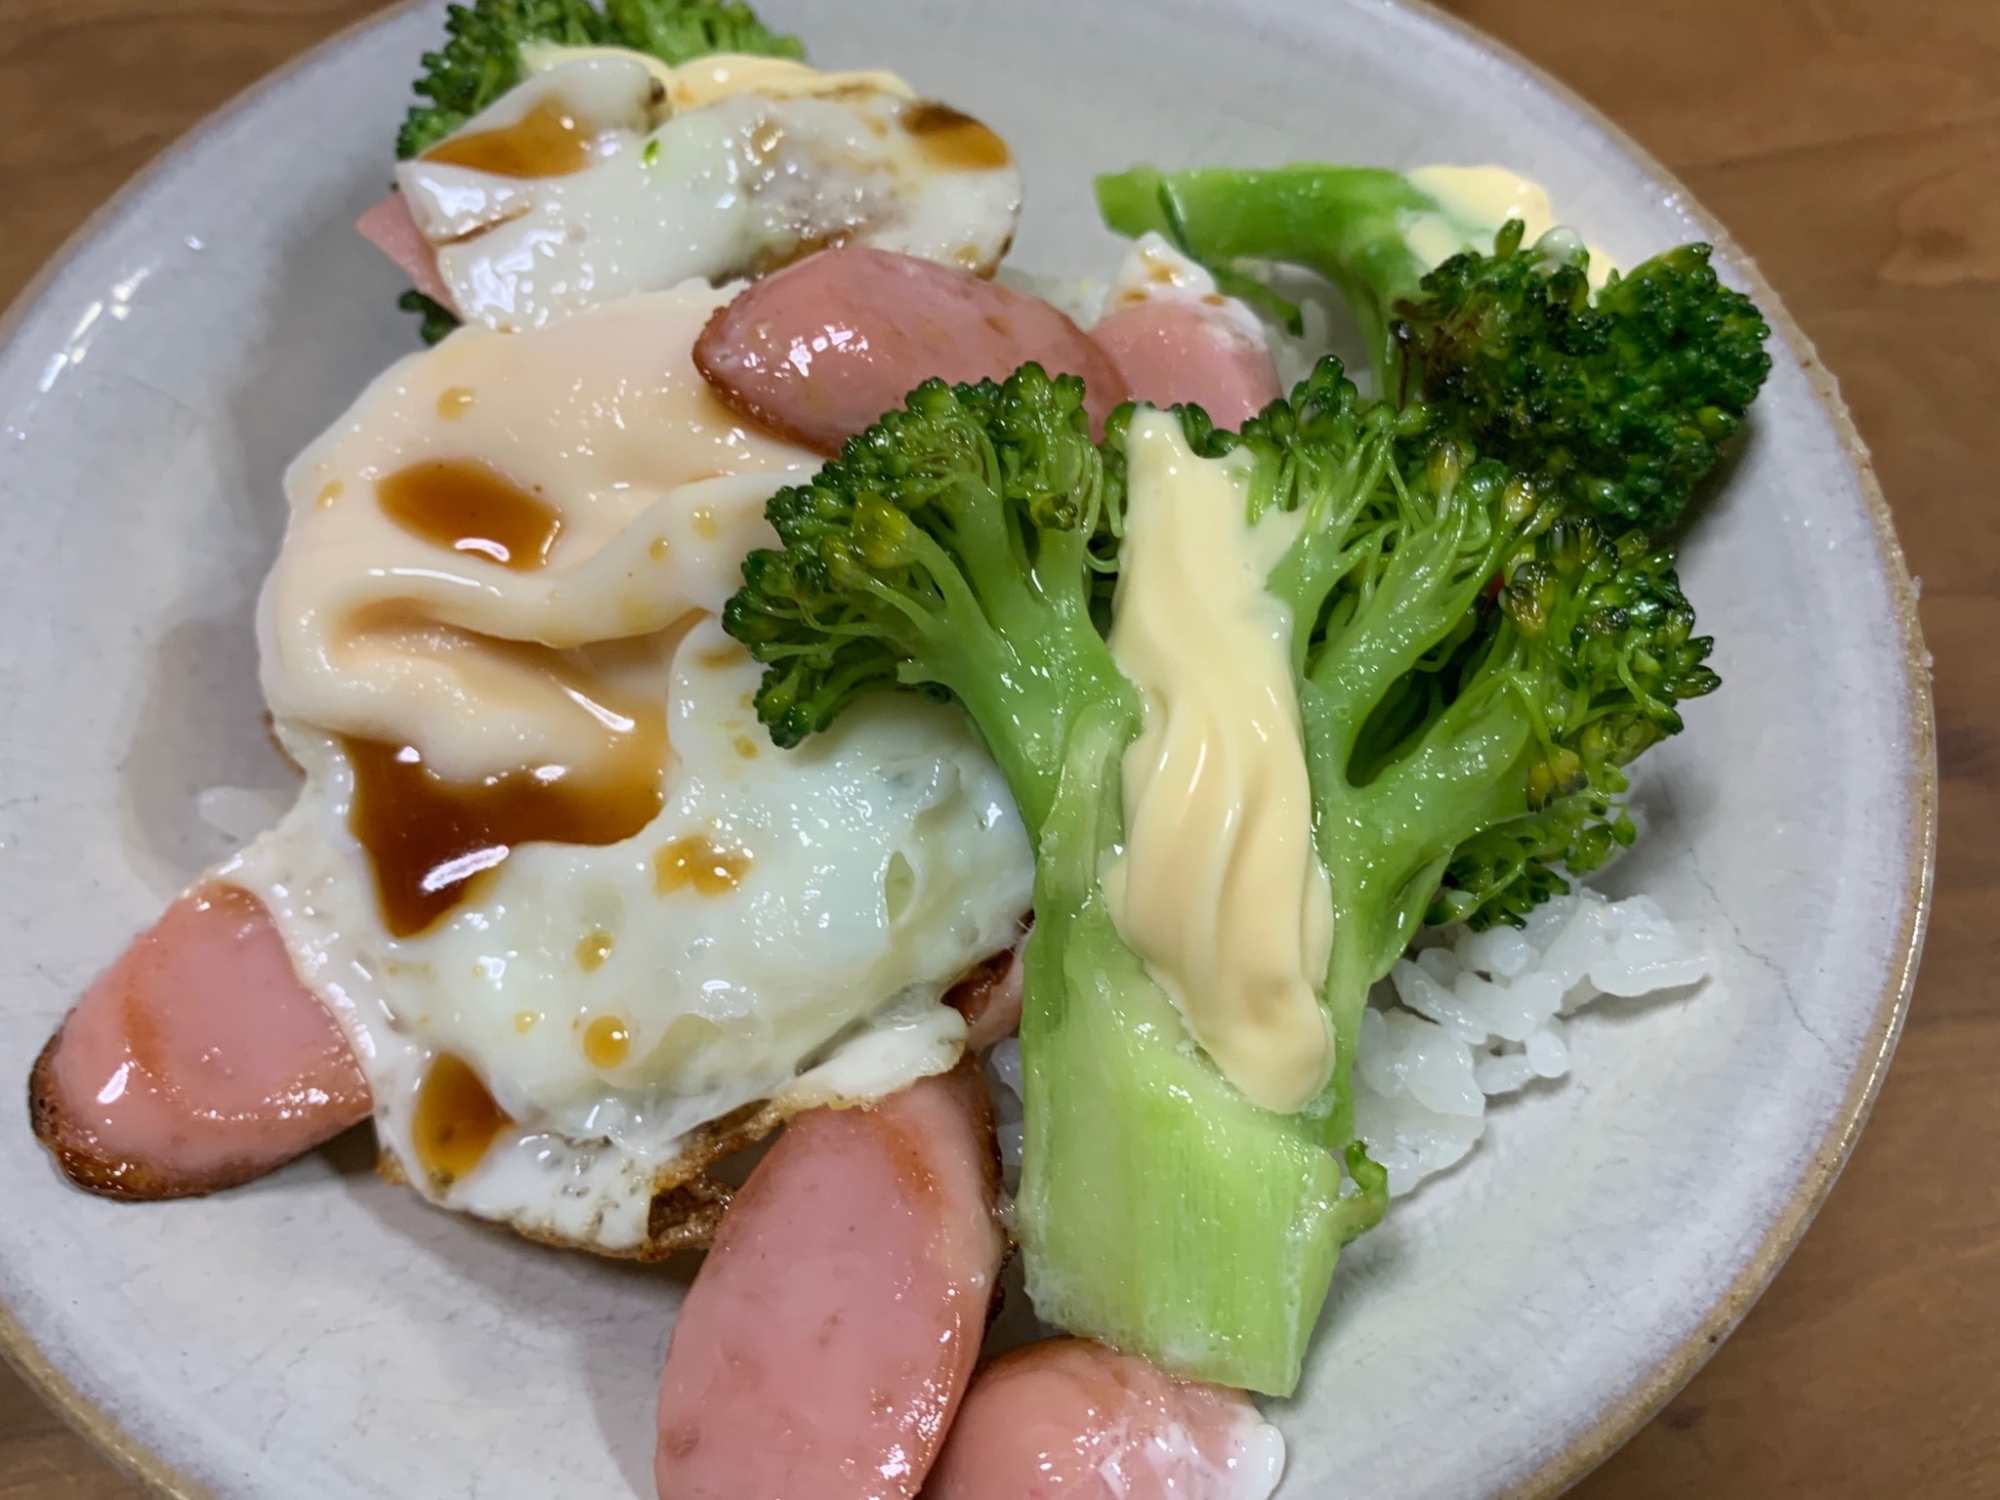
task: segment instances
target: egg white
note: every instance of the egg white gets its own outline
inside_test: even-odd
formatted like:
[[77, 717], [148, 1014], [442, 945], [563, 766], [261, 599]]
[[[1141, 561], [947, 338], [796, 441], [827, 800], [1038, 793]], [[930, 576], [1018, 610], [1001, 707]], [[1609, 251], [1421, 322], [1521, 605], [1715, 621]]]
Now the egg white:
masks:
[[[753, 1101], [772, 1100], [782, 1111], [880, 1097], [956, 1062], [965, 1026], [941, 995], [968, 967], [1010, 942], [1030, 898], [1032, 867], [1026, 834], [1000, 777], [953, 710], [899, 697], [861, 704], [832, 731], [791, 752], [771, 746], [745, 705], [759, 670], [708, 618], [684, 636], [673, 657], [668, 699], [674, 762], [663, 812], [638, 836], [615, 845], [524, 844], [436, 929], [399, 940], [384, 930], [365, 853], [348, 827], [353, 771], [336, 739], [292, 722], [279, 730], [308, 777], [294, 810], [222, 872], [270, 907], [301, 975], [340, 1020], [372, 1085], [378, 1138], [410, 1182], [437, 1202], [545, 1237], [625, 1254], [645, 1248], [649, 1205], [695, 1130]], [[434, 1058], [449, 1052], [469, 1062], [514, 1121], [469, 1176], [441, 1185], [426, 1176], [410, 1134], [416, 1094]], [[750, 868], [732, 891], [657, 890], [657, 851], [692, 836], [747, 854]], [[620, 1017], [631, 1036], [629, 1062], [607, 1071], [586, 1060], [583, 1033], [596, 1016]]]
[[[772, 745], [751, 706], [761, 670], [716, 622], [749, 548], [774, 542], [762, 505], [814, 458], [739, 423], [691, 367], [693, 337], [730, 294], [695, 282], [512, 335], [470, 326], [384, 372], [286, 474], [291, 523], [259, 608], [263, 679], [277, 734], [306, 777], [291, 813], [216, 873], [266, 902], [302, 976], [342, 1026], [372, 1087], [380, 1145], [399, 1175], [433, 1200], [559, 1242], [627, 1255], [655, 1251], [652, 1200], [703, 1166], [720, 1123], [763, 1101], [765, 1123], [814, 1104], [869, 1101], [954, 1064], [965, 1026], [941, 996], [969, 967], [1011, 942], [1033, 880], [1028, 838], [999, 775], [958, 711], [894, 694], [857, 705], [829, 732], [790, 752]], [[555, 676], [517, 666], [525, 649], [664, 707], [667, 751], [660, 811], [636, 834], [606, 846], [523, 842], [467, 888], [467, 898], [423, 932], [397, 937], [385, 920], [369, 857], [349, 823], [356, 784], [348, 737], [420, 747], [425, 765], [456, 782], [587, 760], [605, 731]], [[484, 463], [555, 508], [563, 524], [544, 567], [520, 572], [408, 530], [384, 513], [375, 486], [406, 466], [450, 458]], [[436, 1060], [466, 1063], [510, 1121], [470, 1169], [430, 1171], [413, 1132], [415, 1101]], [[659, 869], [689, 845], [729, 852], [736, 882], [662, 881]], [[588, 1045], [592, 1023], [609, 1018], [623, 1036], [615, 1056]]]
[[923, 104], [892, 74], [825, 75], [796, 64], [760, 59], [716, 59], [675, 71], [635, 52], [545, 49], [537, 71], [463, 126], [458, 136], [508, 129], [543, 104], [555, 103], [589, 140], [587, 166], [561, 175], [517, 178], [422, 156], [398, 164], [398, 183], [462, 319], [500, 329], [532, 328], [621, 296], [671, 286], [696, 275], [717, 281], [768, 270], [822, 245], [855, 241], [990, 274], [1011, 241], [1021, 204], [1021, 176], [1015, 164], [972, 166], [933, 154], [909, 124]]

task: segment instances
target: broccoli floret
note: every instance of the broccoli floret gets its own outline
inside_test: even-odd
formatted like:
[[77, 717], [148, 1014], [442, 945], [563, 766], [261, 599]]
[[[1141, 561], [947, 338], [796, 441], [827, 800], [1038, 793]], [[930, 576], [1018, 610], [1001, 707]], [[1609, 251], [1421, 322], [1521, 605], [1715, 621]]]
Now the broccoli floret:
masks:
[[[1590, 295], [1586, 254], [1572, 234], [1524, 248], [1521, 224], [1479, 225], [1460, 220], [1404, 175], [1376, 169], [1299, 164], [1274, 170], [1202, 169], [1169, 175], [1145, 166], [1097, 181], [1105, 222], [1121, 233], [1163, 232], [1196, 258], [1242, 280], [1238, 259], [1292, 263], [1324, 276], [1339, 288], [1362, 326], [1378, 391], [1402, 401], [1424, 401], [1438, 422], [1485, 455], [1548, 478], [1575, 507], [1614, 523], [1659, 532], [1677, 521], [1702, 479], [1714, 468], [1769, 371], [1766, 324], [1749, 299], [1721, 284], [1709, 264], [1709, 247], [1697, 244], [1668, 251]], [[1418, 225], [1447, 230], [1464, 251], [1433, 269], [1411, 244]]]
[[413, 106], [398, 136], [398, 157], [413, 157], [446, 137], [518, 83], [523, 78], [522, 43], [533, 41], [575, 46], [618, 46], [651, 54], [673, 66], [716, 51], [802, 58], [804, 49], [796, 38], [771, 32], [740, 0], [607, 0], [603, 11], [587, 0], [475, 0], [471, 6], [455, 4], [448, 9], [445, 47], [422, 57], [424, 72], [413, 88], [430, 103]]
[[[1589, 869], [1630, 833], [1614, 798], [1627, 787], [1623, 766], [1682, 726], [1677, 704], [1719, 685], [1665, 552], [1636, 531], [1616, 540], [1593, 518], [1573, 513], [1547, 478], [1477, 455], [1426, 407], [1366, 403], [1331, 358], [1292, 394], [1231, 435], [1185, 417], [1190, 439], [1205, 456], [1246, 453], [1253, 462], [1252, 516], [1269, 507], [1306, 512], [1307, 524], [1266, 585], [1312, 628], [1294, 641], [1319, 850], [1335, 895], [1334, 953], [1326, 995], [1342, 1057], [1351, 1058], [1368, 989], [1390, 968], [1426, 917], [1516, 921], [1560, 882], [1553, 864]], [[1352, 1120], [1347, 1074], [1339, 1068], [1331, 1085], [1329, 1143], [1344, 1143]]]
[[412, 107], [397, 137], [398, 158], [414, 157], [458, 129], [466, 120], [498, 99], [523, 78], [520, 44], [531, 39], [578, 46], [607, 44], [608, 22], [590, 0], [476, 0], [472, 6], [453, 4], [447, 12], [445, 47], [423, 55], [424, 74], [414, 83], [414, 91], [431, 103]]
[[434, 345], [460, 326], [460, 320], [450, 309], [424, 293], [412, 289], [403, 293], [398, 300], [399, 309], [420, 316], [420, 336], [427, 346]]
[[1100, 545], [1123, 505], [1122, 453], [1092, 444], [1081, 382], [1028, 365], [1001, 386], [924, 384], [805, 485], [781, 491], [766, 510], [784, 548], [751, 554], [723, 624], [768, 667], [756, 707], [779, 744], [797, 744], [865, 690], [900, 684], [950, 696], [963, 705], [1006, 777], [1036, 845], [1035, 926], [1024, 957], [1023, 1057], [1027, 1130], [1018, 1216], [1031, 1293], [1042, 1316], [1189, 1374], [1277, 1394], [1291, 1391], [1341, 1243], [1380, 1216], [1386, 1181], [1358, 1146], [1345, 1153], [1350, 1187], [1317, 1119], [1272, 1114], [1249, 1103], [1188, 1041], [1178, 1012], [1116, 930], [1099, 886], [1100, 863], [1122, 837], [1119, 761], [1142, 723], [1138, 693], [1116, 667], [1093, 610]]
[[743, 0], [605, 0], [608, 21], [616, 44], [650, 54], [676, 66], [701, 56], [717, 53], [751, 54], [803, 59], [805, 50], [797, 37], [771, 32]]
[[[1364, 1002], [1427, 915], [1513, 921], [1561, 882], [1555, 864], [1584, 869], [1630, 833], [1615, 800], [1632, 759], [1681, 726], [1677, 703], [1717, 686], [1666, 552], [1571, 512], [1550, 480], [1477, 455], [1427, 406], [1365, 401], [1332, 359], [1237, 433], [1215, 431], [1198, 408], [1179, 409], [1190, 446], [1247, 472], [1248, 523], [1277, 508], [1304, 518], [1265, 586], [1288, 606], [1319, 856], [1333, 888], [1334, 947], [1323, 997], [1336, 1030], [1336, 1068], [1323, 1100], [1285, 1118], [1253, 1107], [1187, 1042], [1177, 1014], [1113, 927], [1097, 882], [1100, 863], [1123, 836], [1116, 767], [1140, 725], [1140, 706], [1105, 645], [1101, 593], [1127, 497], [1125, 447], [1133, 408], [1113, 413], [1101, 447], [1090, 443], [1080, 383], [1026, 366], [1003, 386], [925, 384], [806, 485], [779, 492], [767, 510], [784, 549], [752, 553], [723, 622], [768, 668], [756, 706], [780, 744], [797, 744], [863, 692], [901, 684], [963, 703], [1007, 778], [1038, 847], [1035, 931], [1027, 952], [1022, 1037], [1028, 1128], [1019, 1216], [1031, 1287], [1043, 1316], [1203, 1377], [1287, 1391], [1340, 1242], [1380, 1214], [1379, 1180], [1352, 1136], [1351, 1069]], [[1341, 1196], [1339, 1159], [1359, 1190]]]
[[1236, 267], [1239, 260], [1289, 263], [1314, 272], [1338, 286], [1360, 325], [1381, 391], [1397, 388], [1389, 372], [1399, 367], [1391, 326], [1395, 302], [1417, 294], [1429, 266], [1405, 241], [1413, 215], [1438, 211], [1435, 201], [1401, 174], [1386, 169], [1343, 166], [1295, 165], [1273, 169], [1204, 168], [1169, 174], [1147, 165], [1096, 179], [1099, 208], [1108, 228], [1134, 238], [1156, 230], [1210, 270], [1224, 289], [1238, 295], [1250, 277]]
[[1566, 491], [1578, 507], [1624, 524], [1660, 531], [1678, 520], [1701, 480], [1714, 468], [1769, 372], [1768, 327], [1750, 299], [1721, 284], [1709, 264], [1709, 246], [1694, 243], [1669, 251], [1622, 277], [1614, 273], [1593, 303], [1581, 259], [1523, 243], [1519, 221], [1503, 227], [1491, 255], [1460, 254], [1424, 278], [1419, 296], [1398, 303], [1392, 329], [1426, 399], [1449, 413], [1482, 452], [1540, 470]]

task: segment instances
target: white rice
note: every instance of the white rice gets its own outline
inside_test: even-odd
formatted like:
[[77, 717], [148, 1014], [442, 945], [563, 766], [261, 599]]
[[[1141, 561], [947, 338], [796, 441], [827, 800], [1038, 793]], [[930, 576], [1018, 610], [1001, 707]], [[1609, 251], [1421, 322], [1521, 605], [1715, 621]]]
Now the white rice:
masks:
[[1630, 997], [1691, 985], [1710, 973], [1709, 959], [1685, 940], [1653, 900], [1642, 895], [1615, 903], [1593, 890], [1554, 898], [1532, 913], [1524, 930], [1500, 926], [1478, 934], [1456, 927], [1431, 936], [1397, 964], [1364, 1013], [1355, 1068], [1356, 1130], [1374, 1159], [1388, 1170], [1391, 1195], [1400, 1196], [1461, 1160], [1484, 1134], [1487, 1099], [1517, 1092], [1536, 1079], [1560, 1079], [1571, 1069], [1566, 1017], [1602, 994]]
[[[1692, 985], [1710, 973], [1710, 960], [1684, 938], [1652, 899], [1641, 895], [1617, 902], [1585, 887], [1538, 907], [1523, 930], [1501, 926], [1476, 934], [1460, 926], [1425, 935], [1376, 990], [1363, 1017], [1354, 1076], [1356, 1129], [1374, 1159], [1388, 1170], [1391, 1195], [1400, 1196], [1463, 1159], [1483, 1136], [1488, 1099], [1517, 1092], [1536, 1079], [1561, 1079], [1570, 1069], [1567, 1017], [1602, 994], [1631, 997]], [[985, 1060], [995, 1102], [1004, 1174], [1010, 1190], [1018, 1179], [1022, 1148], [1021, 1067], [1018, 1041], [1010, 1037], [993, 1048]]]

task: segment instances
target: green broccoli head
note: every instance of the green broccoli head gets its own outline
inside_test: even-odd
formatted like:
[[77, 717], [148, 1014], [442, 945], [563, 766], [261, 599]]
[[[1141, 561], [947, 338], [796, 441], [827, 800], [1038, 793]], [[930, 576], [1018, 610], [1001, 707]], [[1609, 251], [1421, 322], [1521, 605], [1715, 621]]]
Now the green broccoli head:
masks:
[[451, 310], [433, 298], [413, 288], [404, 292], [398, 300], [399, 309], [420, 317], [420, 336], [427, 346], [435, 345], [460, 326], [460, 320]]
[[1091, 617], [1092, 545], [1121, 489], [1090, 435], [1082, 382], [1029, 364], [1003, 383], [952, 386], [931, 379], [846, 447], [807, 484], [779, 491], [766, 509], [783, 547], [751, 553], [744, 566], [745, 587], [725, 607], [723, 626], [768, 667], [757, 701], [758, 713], [779, 745], [791, 746], [828, 725], [857, 695], [898, 683], [964, 702], [1033, 819], [1048, 797], [1080, 686], [1103, 696], [1127, 692]]
[[571, 46], [619, 46], [653, 55], [673, 66], [718, 51], [801, 58], [805, 54], [797, 38], [771, 32], [741, 0], [607, 0], [603, 11], [588, 0], [476, 0], [449, 7], [444, 48], [423, 56], [424, 73], [413, 87], [429, 103], [413, 106], [397, 137], [398, 158], [413, 157], [445, 138], [523, 79], [522, 44], [533, 40]]
[[607, 19], [614, 43], [655, 56], [675, 67], [700, 56], [721, 53], [748, 54], [804, 59], [804, 47], [797, 37], [772, 32], [743, 0], [605, 0]]
[[[1623, 769], [1647, 749], [1683, 728], [1677, 704], [1713, 691], [1720, 680], [1705, 663], [1713, 642], [1693, 635], [1694, 616], [1674, 576], [1672, 556], [1635, 531], [1615, 542], [1592, 519], [1561, 519], [1515, 556], [1489, 610], [1487, 629], [1512, 634], [1518, 645], [1504, 660], [1538, 690], [1542, 755], [1529, 769], [1526, 813], [1485, 828], [1458, 843], [1427, 914], [1429, 922], [1463, 921], [1479, 929], [1500, 921], [1519, 926], [1534, 906], [1569, 888], [1565, 875], [1593, 871], [1635, 838], [1635, 828], [1619, 799], [1630, 785]], [[1467, 654], [1476, 658], [1485, 648], [1475, 640]]]
[[453, 4], [447, 13], [445, 46], [422, 57], [424, 73], [413, 85], [416, 93], [431, 102], [412, 107], [397, 137], [397, 157], [407, 159], [436, 144], [520, 82], [524, 71], [519, 49], [524, 41], [539, 40], [577, 46], [606, 44], [607, 18], [587, 0], [477, 0], [470, 6]]
[[[1574, 505], [1549, 475], [1476, 450], [1463, 431], [1432, 405], [1365, 400], [1333, 360], [1235, 434], [1212, 431], [1200, 413], [1183, 411], [1183, 425], [1200, 453], [1248, 461], [1251, 517], [1274, 507], [1303, 517], [1297, 538], [1272, 571], [1266, 587], [1290, 607], [1318, 849], [1338, 911], [1326, 998], [1343, 1048], [1351, 1050], [1369, 987], [1388, 970], [1423, 920], [1515, 921], [1633, 836], [1620, 802], [1630, 761], [1682, 727], [1678, 704], [1718, 686], [1667, 552], [1635, 529], [1620, 537]], [[1351, 1124], [1351, 1094], [1338, 1078], [1327, 1112], [1329, 1142], [1339, 1142]]]
[[1394, 334], [1423, 398], [1484, 454], [1547, 476], [1577, 508], [1620, 524], [1657, 532], [1677, 522], [1701, 480], [1714, 468], [1769, 372], [1768, 327], [1751, 300], [1722, 284], [1709, 264], [1709, 246], [1690, 243], [1648, 261], [1626, 276], [1614, 275], [1593, 302], [1585, 272], [1587, 257], [1524, 244], [1518, 220], [1503, 228], [1492, 253], [1454, 256], [1424, 278], [1420, 296], [1397, 303]]
[[[1657, 532], [1674, 524], [1740, 424], [1771, 366], [1763, 347], [1769, 331], [1754, 305], [1715, 277], [1707, 245], [1689, 244], [1655, 258], [1591, 296], [1582, 254], [1572, 235], [1525, 247], [1520, 223], [1504, 226], [1491, 255], [1477, 252], [1493, 226], [1467, 224], [1401, 173], [1349, 166], [1299, 164], [1275, 169], [1204, 168], [1170, 174], [1146, 166], [1097, 180], [1098, 201], [1108, 227], [1129, 235], [1160, 231], [1241, 295], [1261, 291], [1245, 268], [1275, 262], [1301, 267], [1331, 280], [1352, 309], [1365, 339], [1377, 390], [1406, 403], [1422, 399], [1458, 438], [1484, 456], [1548, 479], [1568, 503], [1614, 524]], [[1412, 225], [1448, 225], [1466, 251], [1431, 269], [1412, 244]], [[1257, 304], [1272, 312], [1268, 291]]]

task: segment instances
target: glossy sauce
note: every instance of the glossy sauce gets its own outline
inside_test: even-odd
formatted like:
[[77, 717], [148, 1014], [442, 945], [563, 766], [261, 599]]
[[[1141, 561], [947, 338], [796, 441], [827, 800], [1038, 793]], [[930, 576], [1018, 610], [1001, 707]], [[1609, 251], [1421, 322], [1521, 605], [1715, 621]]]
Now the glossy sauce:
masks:
[[646, 719], [623, 719], [629, 727], [600, 771], [587, 777], [563, 767], [525, 768], [467, 783], [445, 781], [427, 769], [417, 749], [350, 737], [343, 741], [356, 778], [349, 825], [370, 859], [385, 925], [395, 937], [411, 937], [430, 928], [473, 892], [479, 875], [502, 864], [515, 845], [537, 841], [602, 846], [632, 838], [657, 816], [663, 802], [661, 780], [665, 755], [664, 712], [656, 707]]
[[443, 420], [454, 421], [464, 416], [477, 404], [476, 392], [467, 386], [454, 386], [446, 389], [438, 396], [435, 407], [438, 417]]
[[1012, 156], [1005, 142], [986, 125], [939, 101], [919, 101], [904, 114], [902, 124], [934, 165], [947, 171], [987, 171], [1007, 167]]
[[600, 968], [615, 946], [612, 935], [602, 929], [595, 929], [579, 941], [575, 950], [575, 958], [579, 968], [586, 972], [593, 972]]
[[501, 1109], [477, 1073], [460, 1057], [447, 1053], [434, 1058], [418, 1091], [412, 1128], [412, 1143], [416, 1159], [434, 1191], [441, 1192], [474, 1171], [496, 1137], [515, 1122]]
[[700, 894], [707, 896], [723, 895], [737, 888], [753, 863], [748, 851], [723, 847], [700, 835], [688, 835], [662, 847], [654, 855], [656, 893], [663, 895], [691, 886]]
[[426, 460], [401, 468], [376, 483], [377, 500], [386, 516], [408, 533], [446, 549], [477, 555], [513, 571], [526, 572], [543, 568], [563, 525], [558, 509], [487, 465], [473, 460]]
[[537, 103], [515, 124], [453, 136], [423, 153], [423, 159], [496, 175], [517, 178], [546, 178], [577, 173], [590, 164], [590, 140], [574, 116], [557, 101], [546, 99]]
[[630, 1030], [623, 1018], [612, 1015], [600, 1015], [588, 1023], [583, 1034], [583, 1049], [586, 1060], [594, 1067], [607, 1072], [624, 1064], [630, 1049]]

